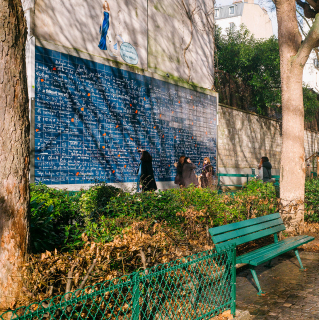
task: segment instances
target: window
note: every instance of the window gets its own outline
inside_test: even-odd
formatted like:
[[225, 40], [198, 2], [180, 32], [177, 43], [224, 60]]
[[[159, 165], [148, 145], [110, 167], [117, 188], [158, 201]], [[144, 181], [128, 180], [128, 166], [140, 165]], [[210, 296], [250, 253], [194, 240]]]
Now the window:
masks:
[[234, 6], [230, 6], [232, 7], [229, 7], [229, 13], [230, 15], [234, 15]]
[[229, 25], [230, 30], [233, 31], [235, 28], [235, 23], [233, 22], [232, 21]]
[[314, 59], [314, 66], [317, 68], [319, 68], [319, 61], [316, 59]]
[[218, 18], [219, 16], [219, 9], [215, 9], [215, 17]]

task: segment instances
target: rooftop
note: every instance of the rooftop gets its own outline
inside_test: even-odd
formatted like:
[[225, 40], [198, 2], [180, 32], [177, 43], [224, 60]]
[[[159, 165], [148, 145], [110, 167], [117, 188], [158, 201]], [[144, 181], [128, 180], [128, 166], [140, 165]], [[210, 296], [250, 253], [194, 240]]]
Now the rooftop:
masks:
[[[217, 7], [215, 9], [215, 20], [223, 19], [232, 17], [241, 16], [242, 16], [244, 5], [243, 1], [239, 3], [234, 3], [230, 5]], [[217, 17], [216, 15], [216, 11], [219, 10], [218, 13]], [[233, 8], [233, 9], [230, 8], [234, 7]]]

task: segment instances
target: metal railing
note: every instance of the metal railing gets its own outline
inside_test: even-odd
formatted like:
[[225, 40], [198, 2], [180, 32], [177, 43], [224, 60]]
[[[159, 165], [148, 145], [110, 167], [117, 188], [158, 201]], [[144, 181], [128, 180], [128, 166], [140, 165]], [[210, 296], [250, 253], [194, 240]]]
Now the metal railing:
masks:
[[21, 307], [13, 311], [8, 311], [0, 316], [0, 319], [108, 319], [152, 320], [159, 319], [163, 320], [174, 319], [210, 319], [226, 310], [230, 310], [234, 316], [236, 305], [236, 287], [235, 248], [230, 248], [224, 252], [206, 251], [145, 270], [131, 274], [89, 287], [39, 302], [33, 303], [26, 307]]

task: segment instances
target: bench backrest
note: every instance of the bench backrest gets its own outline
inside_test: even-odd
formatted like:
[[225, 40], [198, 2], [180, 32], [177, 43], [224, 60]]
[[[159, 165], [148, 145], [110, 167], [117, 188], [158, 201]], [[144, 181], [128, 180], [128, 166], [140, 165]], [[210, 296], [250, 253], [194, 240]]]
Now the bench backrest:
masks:
[[218, 173], [218, 176], [221, 177], [243, 177], [248, 178], [246, 177], [250, 175], [248, 174], [234, 174], [222, 173]]
[[218, 252], [230, 246], [235, 246], [273, 234], [275, 234], [286, 229], [279, 213], [275, 213], [269, 215], [234, 223], [212, 228], [208, 230], [210, 234]]

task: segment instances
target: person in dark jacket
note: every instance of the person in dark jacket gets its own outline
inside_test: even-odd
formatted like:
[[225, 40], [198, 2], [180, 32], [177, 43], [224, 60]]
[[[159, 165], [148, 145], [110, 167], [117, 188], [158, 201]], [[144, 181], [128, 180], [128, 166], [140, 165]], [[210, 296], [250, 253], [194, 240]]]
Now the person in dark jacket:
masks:
[[196, 167], [187, 156], [184, 160], [184, 163], [182, 173], [183, 182], [185, 187], [187, 187], [191, 184], [193, 184], [196, 186], [198, 186], [198, 180], [195, 173], [194, 169], [196, 169]]
[[213, 180], [214, 170], [210, 162], [210, 159], [207, 157], [205, 157], [203, 163], [203, 167], [202, 172], [200, 178], [201, 186], [202, 188], [211, 187], [213, 184]]
[[146, 151], [144, 150], [140, 150], [141, 154], [141, 160], [139, 168], [139, 172], [140, 178], [139, 183], [142, 187], [142, 191], [153, 191], [157, 190], [157, 187], [152, 166], [152, 158], [150, 154]]
[[272, 177], [271, 174], [272, 165], [271, 164], [269, 161], [268, 157], [262, 157], [258, 166], [258, 168], [260, 171], [260, 177], [262, 178], [263, 182], [269, 182]]
[[180, 186], [180, 187], [184, 186], [184, 184], [182, 176], [183, 167], [185, 156], [181, 156], [179, 159], [178, 163], [175, 163], [177, 173], [176, 174], [174, 183]]

